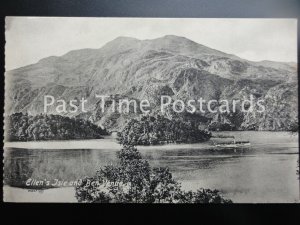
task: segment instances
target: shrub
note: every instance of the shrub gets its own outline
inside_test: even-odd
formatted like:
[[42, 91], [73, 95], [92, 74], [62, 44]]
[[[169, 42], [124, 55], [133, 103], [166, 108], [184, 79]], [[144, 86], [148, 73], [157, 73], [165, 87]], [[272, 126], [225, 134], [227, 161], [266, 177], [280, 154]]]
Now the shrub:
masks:
[[75, 187], [75, 196], [79, 202], [97, 202], [104, 203], [108, 202], [127, 203], [231, 203], [231, 201], [223, 198], [220, 194], [218, 190], [200, 189], [195, 192], [190, 191], [186, 192], [181, 189], [181, 185], [173, 179], [172, 174], [167, 167], [151, 168], [148, 162], [142, 159], [141, 155], [136, 148], [130, 145], [125, 145], [117, 155], [119, 162], [117, 165], [108, 165], [98, 171], [94, 177], [87, 177], [81, 180], [80, 185]]

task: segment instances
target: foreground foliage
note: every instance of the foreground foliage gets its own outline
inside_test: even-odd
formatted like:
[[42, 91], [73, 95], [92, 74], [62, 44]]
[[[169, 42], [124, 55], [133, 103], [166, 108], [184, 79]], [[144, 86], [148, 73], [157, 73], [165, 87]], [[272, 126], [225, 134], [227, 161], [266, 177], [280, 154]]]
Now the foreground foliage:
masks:
[[224, 199], [220, 194], [218, 190], [200, 189], [195, 192], [191, 191], [187, 192], [182, 190], [180, 185], [181, 184], [174, 180], [171, 173], [168, 168], [164, 167], [155, 168], [151, 168], [148, 162], [142, 159], [141, 155], [135, 147], [131, 146], [125, 146], [117, 154], [119, 161], [118, 165], [108, 165], [98, 171], [94, 177], [87, 177], [82, 180], [81, 185], [75, 187], [76, 191], [75, 195], [78, 201], [78, 202], [105, 203], [111, 202], [122, 203], [231, 203], [231, 200]]
[[86, 139], [101, 138], [101, 135], [107, 134], [107, 132], [101, 128], [87, 120], [66, 117], [58, 115], [48, 115], [42, 114], [34, 116], [26, 114], [20, 113], [16, 113], [9, 116], [7, 120], [7, 137], [8, 141], [24, 141], [47, 140], [55, 140], [78, 139]]
[[153, 116], [144, 116], [139, 119], [131, 119], [126, 125], [122, 131], [118, 133], [118, 140], [120, 144], [129, 145], [151, 145], [167, 143], [193, 143], [206, 141], [210, 139], [211, 133], [205, 130], [201, 130], [198, 128], [199, 124], [194, 121], [185, 121], [182, 119], [175, 119], [171, 120], [159, 115], [155, 117]]

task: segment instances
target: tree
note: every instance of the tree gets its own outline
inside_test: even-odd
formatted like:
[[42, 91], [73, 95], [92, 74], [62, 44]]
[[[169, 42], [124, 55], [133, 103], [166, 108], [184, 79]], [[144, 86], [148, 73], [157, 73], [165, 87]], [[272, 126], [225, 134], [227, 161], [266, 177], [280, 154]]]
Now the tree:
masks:
[[33, 116], [26, 114], [18, 113], [10, 115], [7, 119], [8, 123], [7, 130], [7, 136], [6, 138], [10, 141], [21, 141], [44, 140], [81, 139], [101, 138], [101, 135], [108, 135], [107, 131], [88, 121], [82, 119], [78, 119], [66, 117], [58, 115], [48, 115], [42, 114]]
[[82, 179], [79, 185], [75, 187], [75, 196], [79, 202], [98, 202], [141, 203], [230, 203], [231, 201], [223, 198], [217, 190], [201, 189], [195, 192], [190, 191], [188, 192], [181, 190], [181, 185], [173, 179], [172, 174], [167, 167], [151, 168], [149, 164], [146, 160], [143, 160], [141, 155], [136, 148], [131, 145], [126, 145], [116, 154], [119, 161], [117, 165], [108, 165], [98, 171], [95, 176]]
[[139, 119], [131, 119], [126, 125], [121, 132], [118, 133], [118, 143], [126, 145], [152, 145], [166, 143], [182, 142], [187, 143], [193, 143], [206, 141], [210, 139], [211, 133], [205, 130], [200, 130], [198, 127], [200, 126], [196, 122], [187, 120], [187, 121], [181, 118], [170, 120], [159, 115], [156, 118], [152, 116], [143, 116]]

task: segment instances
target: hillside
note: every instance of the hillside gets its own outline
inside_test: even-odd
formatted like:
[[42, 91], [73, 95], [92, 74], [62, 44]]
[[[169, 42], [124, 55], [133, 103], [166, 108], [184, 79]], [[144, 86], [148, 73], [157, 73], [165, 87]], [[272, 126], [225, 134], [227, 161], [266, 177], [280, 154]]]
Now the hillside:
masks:
[[[298, 120], [297, 110], [298, 106], [297, 93], [297, 69], [296, 64], [265, 61], [259, 62], [252, 62], [202, 45], [183, 37], [169, 35], [151, 40], [140, 40], [128, 37], [119, 37], [115, 39], [98, 49], [84, 49], [72, 51], [62, 56], [54, 56], [42, 59], [37, 63], [6, 72], [6, 113], [10, 114], [18, 112], [34, 114], [43, 113], [43, 95], [52, 95], [58, 99], [68, 100], [85, 98], [88, 100], [87, 113], [78, 112], [78, 116], [90, 120], [99, 125], [103, 125], [112, 130], [121, 128], [124, 124], [125, 120], [136, 115], [127, 116], [108, 112], [102, 114], [99, 105], [99, 99], [95, 99], [95, 94], [116, 95], [127, 96], [138, 100], [149, 99], [154, 110], [158, 105], [159, 95], [168, 94], [174, 99], [197, 99], [201, 97], [207, 99], [242, 99], [244, 95], [252, 94], [258, 99], [265, 99], [267, 106], [267, 110], [263, 116], [244, 113], [239, 124], [235, 124], [235, 129], [282, 130], [288, 130], [290, 125]], [[201, 115], [216, 123], [216, 115]], [[218, 120], [229, 115], [217, 115]], [[48, 112], [55, 113], [54, 108]]]

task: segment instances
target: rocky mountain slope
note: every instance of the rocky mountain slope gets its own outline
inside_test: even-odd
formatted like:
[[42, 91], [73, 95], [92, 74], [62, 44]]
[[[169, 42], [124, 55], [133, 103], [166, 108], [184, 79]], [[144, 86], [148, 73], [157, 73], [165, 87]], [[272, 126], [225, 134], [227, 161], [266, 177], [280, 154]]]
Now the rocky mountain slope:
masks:
[[[138, 100], [148, 99], [153, 109], [158, 107], [160, 95], [166, 94], [175, 99], [183, 100], [204, 98], [208, 100], [213, 99], [225, 99], [229, 100], [240, 99], [251, 94], [258, 100], [263, 98], [266, 103], [266, 111], [262, 114], [257, 112], [247, 113], [239, 113], [239, 123], [234, 125], [235, 129], [278, 130], [288, 130], [290, 125], [298, 121], [297, 78], [297, 66], [293, 63], [283, 63], [266, 61], [258, 62], [253, 62], [201, 45], [183, 37], [169, 35], [151, 40], [140, 40], [128, 37], [118, 37], [99, 49], [84, 49], [72, 51], [60, 57], [54, 56], [42, 59], [37, 63], [6, 72], [6, 94], [5, 111], [7, 115], [16, 112], [35, 114], [43, 113], [43, 101], [44, 95], [51, 95], [58, 99], [63, 99], [67, 101], [84, 97], [88, 100], [87, 107], [87, 113], [79, 112], [75, 114], [65, 113], [69, 116], [77, 116], [88, 119], [97, 124], [103, 125], [112, 130], [121, 128], [124, 124], [125, 120], [136, 115], [129, 115], [113, 113], [108, 110], [102, 113], [100, 107], [100, 99], [95, 98], [95, 94], [127, 96]], [[208, 123], [224, 123], [224, 117], [228, 124], [236, 121], [232, 115], [223, 114], [217, 115], [207, 113], [203, 116], [208, 119]], [[55, 113], [54, 106], [47, 112]], [[111, 107], [108, 102], [107, 109]]]

